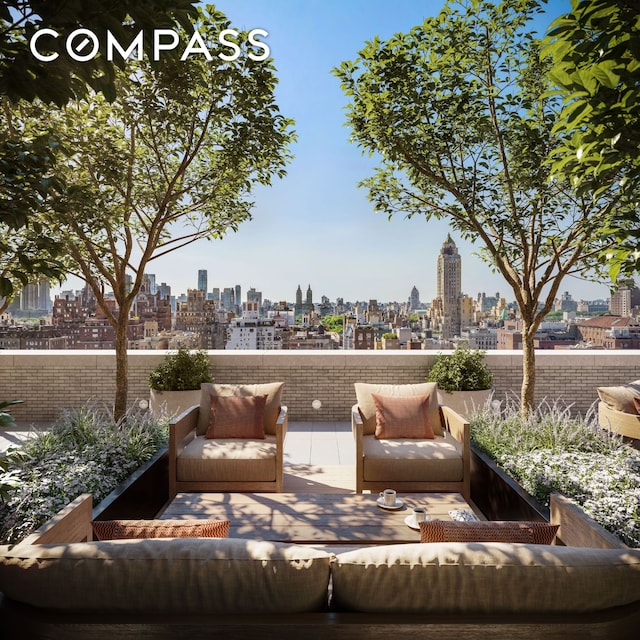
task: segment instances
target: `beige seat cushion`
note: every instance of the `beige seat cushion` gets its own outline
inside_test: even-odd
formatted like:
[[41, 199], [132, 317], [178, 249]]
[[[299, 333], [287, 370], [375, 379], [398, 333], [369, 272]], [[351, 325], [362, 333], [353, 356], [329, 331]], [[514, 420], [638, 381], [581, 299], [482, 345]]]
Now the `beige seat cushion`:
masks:
[[365, 548], [340, 554], [332, 564], [333, 602], [338, 608], [365, 612], [424, 613], [536, 613], [569, 613], [597, 611], [638, 601], [640, 590], [640, 550], [622, 549], [604, 549], [500, 543], [436, 543], [390, 545]]
[[[434, 399], [437, 398], [437, 383], [403, 384], [379, 384], [358, 382], [354, 384], [359, 412], [362, 416], [365, 435], [375, 434], [376, 425], [376, 407], [372, 394], [388, 397], [401, 397], [434, 395]], [[432, 426], [435, 435], [443, 435], [438, 402], [429, 402], [429, 422]]]
[[322, 610], [326, 606], [331, 554], [305, 546], [228, 538], [175, 538], [165, 539], [118, 540], [100, 542], [45, 545], [22, 545], [10, 551], [5, 547], [0, 550], [0, 591], [12, 599], [38, 607], [78, 611], [151, 612], [180, 615], [222, 613], [271, 614]]
[[437, 436], [433, 439], [417, 440], [377, 439], [373, 436], [363, 436], [363, 477], [365, 481], [383, 480], [388, 481], [461, 481], [463, 477], [462, 445], [448, 432], [443, 436]]
[[209, 425], [211, 404], [210, 397], [212, 395], [227, 397], [232, 396], [267, 396], [264, 412], [264, 429], [266, 434], [275, 435], [277, 421], [280, 411], [284, 382], [275, 382], [274, 383], [252, 384], [229, 384], [207, 383], [201, 384], [201, 396], [197, 430], [197, 435], [204, 435]]
[[277, 449], [275, 436], [267, 436], [263, 439], [207, 439], [203, 436], [196, 436], [177, 457], [177, 481], [276, 481], [276, 453]]

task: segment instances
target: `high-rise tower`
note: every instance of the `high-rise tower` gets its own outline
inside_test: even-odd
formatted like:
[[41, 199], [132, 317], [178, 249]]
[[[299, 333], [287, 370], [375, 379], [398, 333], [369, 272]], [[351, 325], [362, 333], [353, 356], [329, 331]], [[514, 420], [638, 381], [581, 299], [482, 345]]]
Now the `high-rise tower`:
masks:
[[441, 315], [440, 326], [443, 338], [448, 339], [460, 334], [461, 325], [460, 314], [461, 280], [461, 259], [456, 246], [449, 233], [439, 253], [437, 264], [437, 298], [440, 302], [440, 309]]
[[197, 289], [206, 293], [208, 284], [207, 279], [208, 281], [208, 275], [207, 270], [203, 269], [198, 271], [198, 284]]

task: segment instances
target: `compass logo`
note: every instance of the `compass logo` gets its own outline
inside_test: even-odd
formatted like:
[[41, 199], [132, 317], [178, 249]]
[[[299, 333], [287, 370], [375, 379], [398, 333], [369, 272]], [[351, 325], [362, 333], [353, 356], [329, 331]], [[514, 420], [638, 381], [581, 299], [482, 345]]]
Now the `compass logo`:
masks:
[[[71, 32], [66, 38], [65, 49], [70, 58], [79, 62], [85, 62], [97, 56], [100, 51], [100, 41], [97, 35], [89, 29], [80, 28]], [[144, 55], [144, 32], [140, 31], [128, 45], [123, 46], [110, 31], [107, 31], [105, 44], [107, 61], [113, 61], [116, 54], [125, 59], [132, 59], [142, 60]], [[230, 62], [241, 56], [242, 50], [239, 43], [240, 33], [234, 29], [225, 29], [218, 34], [218, 43], [222, 49], [215, 54], [219, 59]], [[155, 29], [152, 33], [152, 42], [153, 60], [158, 62], [163, 51], [175, 50], [181, 43], [179, 35], [176, 31], [169, 29]], [[50, 62], [60, 57], [58, 52], [43, 53], [39, 47], [46, 43], [46, 38], [60, 38], [58, 32], [49, 28], [44, 28], [37, 31], [29, 41], [30, 51], [35, 58], [43, 62]], [[270, 47], [260, 38], [267, 38], [268, 32], [263, 29], [253, 29], [247, 33], [247, 41], [250, 46], [247, 55], [253, 61], [265, 61], [270, 55]], [[185, 60], [193, 55], [203, 55], [210, 62], [213, 58], [213, 54], [199, 32], [195, 30], [181, 55], [181, 60]]]

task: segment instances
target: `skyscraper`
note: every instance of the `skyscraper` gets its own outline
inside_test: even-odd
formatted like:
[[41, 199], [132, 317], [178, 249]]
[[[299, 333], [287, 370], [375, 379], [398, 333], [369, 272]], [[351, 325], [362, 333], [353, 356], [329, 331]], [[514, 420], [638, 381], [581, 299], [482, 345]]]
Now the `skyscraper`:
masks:
[[208, 278], [208, 274], [206, 269], [202, 269], [198, 271], [198, 284], [197, 289], [206, 293], [208, 284], [207, 280]]
[[438, 304], [433, 305], [439, 316], [436, 323], [441, 331], [443, 339], [449, 339], [460, 334], [461, 324], [460, 306], [461, 288], [461, 259], [456, 246], [449, 233], [442, 247], [437, 262], [437, 298]]

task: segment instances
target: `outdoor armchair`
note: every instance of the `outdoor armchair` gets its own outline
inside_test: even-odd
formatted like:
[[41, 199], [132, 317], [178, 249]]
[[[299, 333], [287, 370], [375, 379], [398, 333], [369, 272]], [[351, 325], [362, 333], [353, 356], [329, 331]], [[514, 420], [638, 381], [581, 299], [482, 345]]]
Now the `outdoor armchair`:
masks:
[[[438, 405], [436, 383], [399, 385], [355, 383], [357, 403], [352, 410], [352, 427], [356, 452], [356, 493], [366, 490], [379, 491], [390, 487], [399, 492], [460, 492], [467, 501], [470, 497], [470, 425], [465, 419], [448, 407]], [[421, 429], [425, 429], [429, 432], [421, 435]]]
[[169, 453], [169, 491], [171, 499], [179, 492], [199, 491], [208, 492], [223, 492], [244, 491], [251, 492], [272, 491], [281, 492], [283, 484], [283, 451], [288, 422], [287, 407], [280, 404], [284, 383], [276, 383], [239, 385], [202, 383], [200, 404], [185, 411], [170, 422]]

